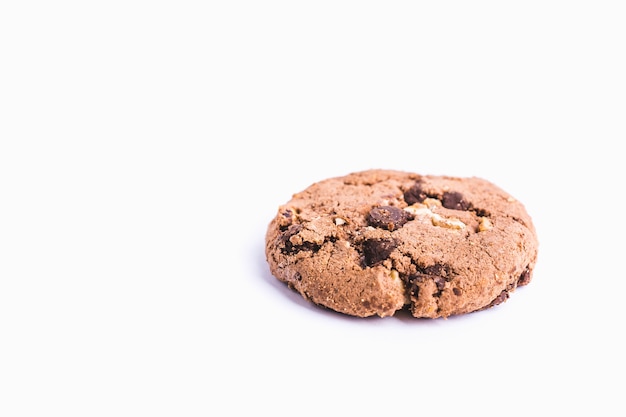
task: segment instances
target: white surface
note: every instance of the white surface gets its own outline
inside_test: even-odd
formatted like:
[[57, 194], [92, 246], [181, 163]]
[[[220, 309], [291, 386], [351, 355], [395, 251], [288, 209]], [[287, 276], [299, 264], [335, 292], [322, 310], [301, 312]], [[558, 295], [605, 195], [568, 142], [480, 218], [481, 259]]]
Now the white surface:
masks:
[[[3, 2], [0, 12], [0, 416], [423, 415], [624, 415], [624, 224], [623, 141], [626, 137], [626, 31], [624, 2], [371, 2], [128, 2]], [[268, 272], [263, 250], [265, 228], [278, 206], [314, 181], [367, 168], [394, 168], [432, 174], [480, 176], [495, 182], [523, 202], [535, 221], [541, 244], [534, 281], [496, 309], [449, 320], [354, 319], [318, 310], [278, 283]]]

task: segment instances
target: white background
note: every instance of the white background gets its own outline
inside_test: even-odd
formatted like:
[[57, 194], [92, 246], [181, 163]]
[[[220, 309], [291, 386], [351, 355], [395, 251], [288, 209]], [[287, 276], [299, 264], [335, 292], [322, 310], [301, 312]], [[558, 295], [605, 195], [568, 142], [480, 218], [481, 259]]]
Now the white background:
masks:
[[[126, 1], [96, 2], [5, 1], [0, 4], [0, 412], [1, 416], [434, 415], [625, 415], [624, 302], [625, 201], [623, 147], [626, 131], [626, 10], [621, 1], [388, 1]], [[315, 181], [371, 167], [488, 178], [524, 203], [534, 220], [541, 243], [534, 281], [496, 309], [445, 320], [415, 320], [403, 315], [382, 319], [355, 319], [314, 308], [271, 277], [264, 256], [264, 233], [278, 206]]]

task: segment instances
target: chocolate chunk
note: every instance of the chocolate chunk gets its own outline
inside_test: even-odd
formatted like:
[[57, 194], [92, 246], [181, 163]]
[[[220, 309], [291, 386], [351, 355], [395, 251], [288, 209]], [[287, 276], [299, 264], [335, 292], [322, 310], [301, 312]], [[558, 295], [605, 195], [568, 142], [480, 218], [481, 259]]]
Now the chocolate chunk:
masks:
[[433, 279], [434, 283], [435, 283], [438, 290], [440, 291], [444, 289], [446, 281], [444, 277], [438, 276], [434, 276]]
[[458, 192], [444, 192], [442, 200], [442, 205], [446, 208], [450, 209], [467, 211], [470, 207], [469, 202], [465, 200], [462, 194]]
[[447, 265], [439, 264], [435, 264], [427, 267], [418, 268], [418, 273], [409, 277], [409, 282], [412, 284], [420, 283], [430, 279], [434, 283], [438, 291], [432, 295], [437, 297], [440, 296], [445, 287], [446, 282], [450, 281], [452, 277], [450, 267]]
[[415, 184], [404, 193], [404, 199], [407, 204], [410, 205], [423, 202], [428, 196], [423, 190], [420, 182], [416, 182]]
[[527, 267], [522, 273], [518, 279], [517, 284], [517, 286], [523, 286], [528, 284], [531, 280], [531, 276], [529, 268]]
[[375, 239], [367, 240], [363, 243], [363, 248], [364, 262], [366, 266], [373, 266], [385, 260], [397, 246], [395, 241], [391, 240]]
[[498, 305], [506, 301], [509, 297], [509, 293], [507, 290], [503, 290], [491, 303], [484, 308], [485, 309], [493, 307]]
[[285, 245], [283, 253], [290, 254], [299, 253], [297, 252], [306, 251], [317, 252], [321, 247], [321, 246], [312, 242], [306, 242], [306, 241], [299, 245], [293, 245], [289, 240]]
[[373, 208], [369, 213], [367, 220], [370, 225], [375, 227], [382, 228], [391, 231], [398, 229], [404, 225], [407, 221], [411, 219], [411, 215], [407, 212], [397, 207], [391, 206], [379, 206]]
[[316, 243], [306, 241], [299, 245], [295, 245], [290, 241], [291, 237], [299, 233], [303, 229], [302, 225], [298, 224], [294, 224], [289, 226], [285, 232], [284, 231], [280, 237], [281, 242], [285, 245], [281, 252], [288, 254], [293, 254], [304, 250], [316, 252], [320, 249], [320, 245], [314, 244]]
[[422, 283], [424, 280], [426, 276], [426, 275], [419, 273], [417, 274], [413, 274], [409, 275], [407, 280], [404, 281], [412, 284], [413, 283]]
[[290, 238], [298, 233], [303, 229], [302, 225], [298, 224], [291, 224], [280, 236], [280, 240], [285, 244], [289, 242]]
[[440, 264], [435, 264], [430, 266], [423, 268], [423, 273], [427, 275], [434, 276], [440, 276], [446, 278], [450, 277], [450, 269], [448, 266]]
[[419, 294], [420, 288], [418, 284], [418, 281], [410, 281], [410, 287], [409, 292], [410, 290], [410, 296], [414, 297], [416, 300], [419, 296]]

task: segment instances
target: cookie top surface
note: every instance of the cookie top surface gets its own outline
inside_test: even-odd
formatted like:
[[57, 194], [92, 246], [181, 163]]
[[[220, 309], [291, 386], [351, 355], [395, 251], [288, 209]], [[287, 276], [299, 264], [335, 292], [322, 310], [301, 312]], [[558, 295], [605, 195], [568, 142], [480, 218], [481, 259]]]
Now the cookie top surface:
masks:
[[273, 275], [313, 303], [352, 316], [390, 316], [400, 309], [407, 308], [414, 317], [435, 318], [463, 314], [492, 307], [505, 301], [516, 287], [528, 284], [531, 280], [537, 256], [538, 240], [531, 218], [521, 203], [491, 182], [475, 177], [463, 178], [427, 175], [391, 170], [367, 170], [314, 183], [280, 207], [268, 227], [265, 240], [267, 261]]

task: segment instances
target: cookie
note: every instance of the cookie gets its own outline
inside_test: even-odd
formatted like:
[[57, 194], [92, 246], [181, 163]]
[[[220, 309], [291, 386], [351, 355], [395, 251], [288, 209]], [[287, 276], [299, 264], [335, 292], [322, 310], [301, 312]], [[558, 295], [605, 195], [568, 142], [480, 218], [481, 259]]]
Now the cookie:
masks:
[[271, 273], [312, 303], [334, 311], [357, 317], [390, 316], [405, 308], [416, 318], [445, 318], [491, 308], [506, 301], [516, 288], [530, 283], [537, 257], [538, 241], [535, 227], [523, 204], [489, 181], [474, 177], [465, 178], [419, 174], [392, 170], [368, 170], [320, 181], [293, 195], [290, 201], [280, 207], [268, 226], [265, 238], [265, 254]]

